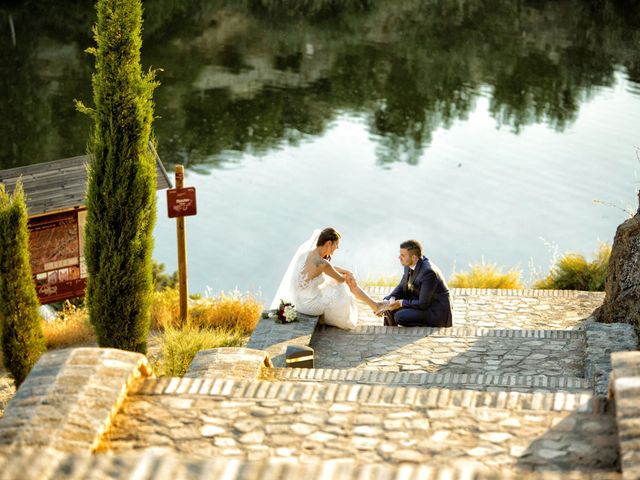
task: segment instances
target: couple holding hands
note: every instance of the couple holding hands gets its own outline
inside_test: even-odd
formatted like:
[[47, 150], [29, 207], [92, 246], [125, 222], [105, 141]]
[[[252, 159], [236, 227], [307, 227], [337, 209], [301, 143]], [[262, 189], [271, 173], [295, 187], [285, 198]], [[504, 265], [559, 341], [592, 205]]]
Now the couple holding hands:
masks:
[[341, 235], [332, 227], [322, 230], [316, 230], [308, 240], [299, 247], [290, 263], [274, 298], [271, 308], [276, 308], [282, 298], [293, 302], [297, 311], [308, 315], [322, 316], [323, 323], [345, 329], [355, 329], [358, 317], [356, 299], [363, 301], [378, 315], [384, 316], [384, 325], [447, 327], [452, 327], [452, 305], [449, 290], [440, 270], [423, 255], [420, 243], [415, 240], [408, 240], [400, 244], [399, 260], [404, 269], [401, 281], [381, 302], [376, 302], [360, 287], [351, 271], [331, 265], [331, 256], [339, 246]]

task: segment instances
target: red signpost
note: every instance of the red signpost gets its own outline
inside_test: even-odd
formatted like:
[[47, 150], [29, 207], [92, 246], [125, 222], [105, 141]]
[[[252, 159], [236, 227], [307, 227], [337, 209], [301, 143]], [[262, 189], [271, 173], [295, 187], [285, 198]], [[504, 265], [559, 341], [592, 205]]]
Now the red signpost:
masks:
[[188, 187], [184, 188], [184, 167], [181, 165], [176, 165], [175, 170], [176, 188], [167, 190], [167, 195], [168, 217], [177, 219], [178, 266], [180, 302], [180, 318], [183, 325], [186, 323], [188, 310], [187, 295], [188, 297], [187, 282], [186, 241], [186, 230], [184, 217], [189, 216], [196, 215], [197, 211], [196, 204], [196, 192], [194, 187]]
[[185, 188], [168, 189], [167, 192], [168, 214], [169, 218], [173, 218], [196, 215], [197, 211], [196, 204], [196, 194], [195, 187], [187, 187]]

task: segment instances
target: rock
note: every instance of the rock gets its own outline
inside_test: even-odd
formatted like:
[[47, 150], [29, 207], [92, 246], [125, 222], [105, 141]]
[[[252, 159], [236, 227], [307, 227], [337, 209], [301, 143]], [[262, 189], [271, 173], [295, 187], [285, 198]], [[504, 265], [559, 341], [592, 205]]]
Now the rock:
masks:
[[319, 428], [316, 426], [303, 423], [295, 423], [291, 425], [291, 430], [295, 433], [304, 436], [308, 435], [316, 431]]
[[603, 305], [594, 311], [594, 316], [598, 322], [607, 323], [629, 323], [640, 326], [640, 209], [634, 216], [621, 224], [617, 229], [613, 244], [605, 286], [605, 299]]
[[489, 432], [487, 433], [480, 434], [480, 439], [494, 443], [501, 443], [513, 437], [511, 434], [504, 432]]
[[391, 458], [396, 462], [401, 463], [408, 462], [417, 463], [421, 463], [425, 461], [425, 456], [416, 451], [412, 450], [408, 450], [399, 450], [391, 454]]
[[265, 435], [262, 430], [257, 430], [255, 431], [246, 433], [239, 438], [239, 441], [244, 444], [260, 444], [264, 441]]
[[538, 456], [547, 460], [552, 460], [559, 457], [567, 455], [565, 451], [560, 451], [556, 450], [546, 449], [542, 449], [538, 450], [537, 454]]
[[202, 436], [207, 437], [213, 437], [221, 434], [225, 432], [225, 429], [215, 425], [211, 425], [207, 424], [201, 428], [200, 432]]

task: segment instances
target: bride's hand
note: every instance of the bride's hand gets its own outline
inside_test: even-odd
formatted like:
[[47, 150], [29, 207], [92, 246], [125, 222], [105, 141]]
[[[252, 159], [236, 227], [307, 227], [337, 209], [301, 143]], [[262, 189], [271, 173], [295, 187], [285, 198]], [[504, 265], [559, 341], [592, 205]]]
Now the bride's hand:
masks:
[[347, 270], [343, 270], [343, 275], [348, 279], [353, 279], [355, 282], [355, 277], [353, 273]]

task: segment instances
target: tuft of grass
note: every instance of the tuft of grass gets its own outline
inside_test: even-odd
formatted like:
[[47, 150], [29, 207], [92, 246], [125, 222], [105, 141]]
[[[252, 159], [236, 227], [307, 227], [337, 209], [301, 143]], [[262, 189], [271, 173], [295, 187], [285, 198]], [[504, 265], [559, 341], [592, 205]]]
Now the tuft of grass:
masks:
[[370, 275], [363, 283], [363, 287], [394, 287], [398, 285], [400, 281], [400, 276], [396, 275], [388, 275], [384, 276], [379, 276], [375, 277]]
[[[191, 300], [189, 307], [189, 322], [192, 326], [202, 328], [223, 328], [229, 330], [237, 330], [244, 333], [249, 333], [254, 330], [260, 318], [263, 306], [254, 296], [236, 291], [229, 293], [223, 292], [216, 296], [212, 297], [207, 296]], [[180, 326], [179, 315], [179, 293], [177, 289], [166, 289], [161, 292], [156, 292], [152, 305], [152, 328], [166, 329], [170, 327], [176, 328]]]
[[516, 270], [510, 270], [505, 273], [495, 264], [482, 262], [469, 265], [471, 271], [465, 272], [454, 273], [448, 282], [448, 286], [452, 288], [475, 288], [498, 289], [520, 289], [524, 288], [521, 282], [521, 272]]
[[95, 342], [95, 336], [93, 328], [90, 324], [86, 308], [78, 307], [69, 302], [65, 302], [63, 307], [54, 320], [42, 322], [47, 349], [53, 349]]
[[154, 292], [152, 299], [151, 310], [151, 329], [165, 329], [171, 327], [179, 327], [179, 291], [175, 288], [167, 288], [163, 290]]
[[242, 346], [245, 342], [245, 338], [241, 331], [210, 328], [201, 328], [190, 324], [182, 328], [167, 327], [163, 332], [162, 345], [162, 358], [160, 362], [159, 371], [163, 376], [181, 376], [185, 374], [192, 360], [199, 351], [213, 348], [224, 347]]
[[611, 251], [611, 245], [604, 243], [600, 243], [598, 249], [595, 253], [592, 260], [588, 261], [583, 255], [571, 252], [566, 254], [556, 261], [549, 274], [546, 278], [534, 282], [533, 287], [540, 289], [578, 290], [585, 291], [604, 291], [605, 285]]

